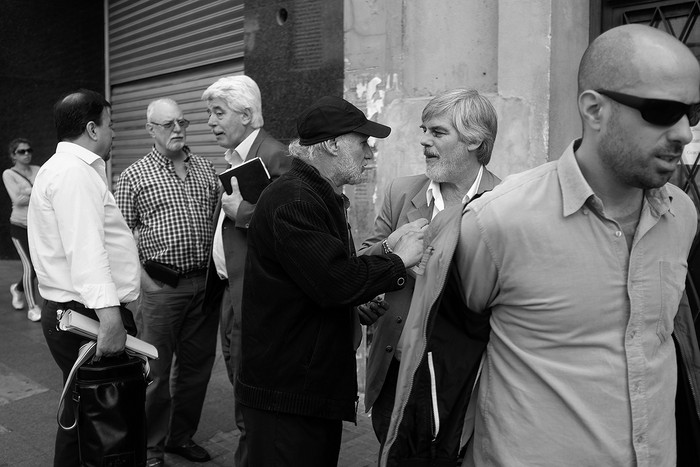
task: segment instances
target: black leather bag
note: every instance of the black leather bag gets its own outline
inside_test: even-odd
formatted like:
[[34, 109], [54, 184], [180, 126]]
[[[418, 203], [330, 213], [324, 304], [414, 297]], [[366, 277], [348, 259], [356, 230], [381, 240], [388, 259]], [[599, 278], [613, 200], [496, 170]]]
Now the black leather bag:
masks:
[[[58, 419], [60, 427], [67, 430], [78, 429], [78, 435], [81, 466], [98, 467], [146, 466], [146, 440], [145, 397], [147, 373], [147, 364], [140, 358], [126, 354], [119, 357], [104, 357], [97, 362], [91, 361], [96, 345], [93, 341], [81, 347], [79, 357], [72, 370], [59, 404]], [[70, 414], [66, 414], [67, 399], [72, 392], [73, 419], [68, 425], [66, 419], [70, 420]]]

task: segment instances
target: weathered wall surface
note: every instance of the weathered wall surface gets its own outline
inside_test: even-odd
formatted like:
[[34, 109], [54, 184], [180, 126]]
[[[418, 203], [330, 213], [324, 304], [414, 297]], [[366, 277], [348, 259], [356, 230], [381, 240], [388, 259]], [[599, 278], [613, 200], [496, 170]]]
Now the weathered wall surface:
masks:
[[392, 135], [376, 142], [375, 169], [370, 171], [368, 184], [345, 190], [353, 202], [352, 223], [356, 242], [361, 242], [370, 231], [387, 185], [394, 177], [424, 172], [424, 167], [420, 137], [421, 111], [430, 98], [441, 91], [457, 87], [473, 88], [485, 94], [493, 103], [499, 117], [499, 129], [489, 169], [502, 177], [557, 159], [570, 140], [578, 136], [580, 129], [576, 107], [576, 71], [579, 59], [588, 42], [588, 2], [562, 2], [555, 0], [445, 0], [438, 3], [427, 0], [345, 0], [345, 69], [344, 96], [366, 112], [373, 119], [393, 127]]

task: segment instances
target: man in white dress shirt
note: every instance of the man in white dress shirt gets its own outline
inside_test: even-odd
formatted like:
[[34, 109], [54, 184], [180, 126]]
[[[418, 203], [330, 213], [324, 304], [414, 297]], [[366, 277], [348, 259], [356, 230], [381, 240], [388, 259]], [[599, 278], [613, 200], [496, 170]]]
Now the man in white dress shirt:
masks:
[[[41, 318], [44, 335], [52, 355], [63, 373], [64, 385], [84, 338], [69, 332], [57, 331], [57, 310], [68, 308], [100, 321], [95, 358], [119, 354], [124, 350], [127, 332], [135, 333], [134, 321], [129, 311], [121, 305], [135, 300], [139, 296], [140, 266], [135, 241], [108, 188], [105, 165], [110, 156], [113, 136], [111, 106], [99, 92], [80, 90], [61, 98], [55, 105], [54, 114], [59, 143], [55, 153], [42, 167], [37, 175], [28, 211], [28, 232], [30, 252], [37, 275], [40, 294], [46, 300]], [[66, 431], [59, 428], [56, 439], [54, 465], [62, 467], [79, 466], [77, 430]]]

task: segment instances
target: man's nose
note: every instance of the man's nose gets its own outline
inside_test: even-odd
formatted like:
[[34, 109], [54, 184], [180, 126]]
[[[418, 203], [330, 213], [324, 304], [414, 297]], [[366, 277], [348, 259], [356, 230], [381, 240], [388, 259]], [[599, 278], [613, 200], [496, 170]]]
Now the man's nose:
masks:
[[691, 129], [689, 122], [688, 117], [684, 115], [678, 122], [669, 129], [668, 136], [669, 140], [678, 142], [684, 145], [688, 144], [692, 141], [693, 137]]

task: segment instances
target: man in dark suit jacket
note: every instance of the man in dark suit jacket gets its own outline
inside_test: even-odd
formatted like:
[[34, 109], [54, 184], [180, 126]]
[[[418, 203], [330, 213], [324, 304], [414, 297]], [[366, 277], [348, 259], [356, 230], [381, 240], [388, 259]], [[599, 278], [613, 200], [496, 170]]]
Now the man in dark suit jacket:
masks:
[[[206, 280], [205, 305], [213, 312], [221, 311], [220, 327], [222, 351], [231, 383], [235, 384], [240, 356], [240, 338], [241, 306], [244, 265], [247, 251], [247, 231], [256, 205], [243, 199], [234, 176], [232, 180], [232, 194], [223, 193], [220, 208], [216, 210], [217, 220], [213, 247]], [[201, 99], [207, 102], [208, 123], [220, 146], [226, 148], [225, 157], [232, 167], [257, 157], [263, 161], [273, 179], [287, 171], [291, 163], [287, 147], [268, 134], [263, 128], [260, 90], [252, 79], [244, 75], [222, 77], [205, 91]], [[238, 467], [247, 466], [247, 455], [245, 429], [237, 400], [234, 405], [236, 423], [240, 431], [239, 444], [235, 454], [234, 464]]]
[[[419, 229], [446, 207], [460, 203], [465, 203], [496, 186], [501, 181], [485, 167], [490, 159], [497, 131], [497, 118], [495, 110], [487, 99], [474, 90], [456, 89], [435, 96], [423, 110], [421, 127], [424, 133], [421, 143], [426, 161], [426, 174], [396, 178], [388, 187], [381, 210], [376, 220], [372, 236], [365, 240], [359, 254], [381, 254], [391, 250], [398, 240], [406, 231]], [[415, 282], [409, 274], [405, 289], [385, 294], [385, 301], [389, 306], [387, 311], [375, 324], [366, 373], [365, 410], [372, 410], [373, 428], [380, 443], [384, 442], [393, 406], [400, 358], [399, 342], [410, 304]]]

